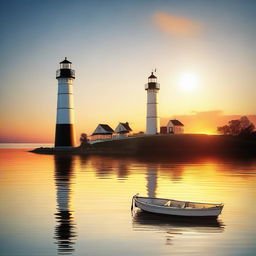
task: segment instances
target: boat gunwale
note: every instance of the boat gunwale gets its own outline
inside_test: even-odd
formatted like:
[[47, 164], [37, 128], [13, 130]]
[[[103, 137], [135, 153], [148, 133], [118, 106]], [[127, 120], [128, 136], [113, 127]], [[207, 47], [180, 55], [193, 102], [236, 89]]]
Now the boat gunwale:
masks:
[[158, 205], [141, 201], [137, 201], [140, 203], [145, 205], [152, 206], [160, 208], [175, 210], [183, 210], [187, 211], [192, 210], [192, 211], [213, 210], [217, 210], [222, 209], [224, 205], [223, 203], [219, 204], [209, 203], [202, 203], [198, 202], [184, 201], [170, 199], [162, 198], [147, 197], [143, 197], [135, 195], [134, 197], [135, 201], [140, 198], [151, 199], [167, 200], [172, 201], [187, 203], [205, 204], [215, 205], [216, 206], [205, 208], [178, 208], [169, 206], [167, 207], [163, 205]]

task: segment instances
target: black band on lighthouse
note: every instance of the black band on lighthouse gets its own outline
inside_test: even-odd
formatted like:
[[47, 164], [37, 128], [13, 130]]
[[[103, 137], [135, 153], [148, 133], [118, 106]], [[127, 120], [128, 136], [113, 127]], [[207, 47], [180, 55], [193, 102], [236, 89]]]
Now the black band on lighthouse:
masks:
[[75, 146], [74, 129], [74, 125], [72, 124], [56, 124], [55, 144], [55, 147], [74, 146]]

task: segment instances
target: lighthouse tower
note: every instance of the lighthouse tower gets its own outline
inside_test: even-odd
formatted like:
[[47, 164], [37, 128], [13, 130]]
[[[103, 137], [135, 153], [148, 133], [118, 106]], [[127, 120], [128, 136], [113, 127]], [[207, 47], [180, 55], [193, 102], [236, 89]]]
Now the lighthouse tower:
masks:
[[65, 58], [60, 64], [60, 69], [57, 70], [56, 74], [56, 78], [58, 81], [58, 89], [57, 112], [56, 128], [55, 139], [55, 147], [67, 147], [75, 145], [74, 124], [74, 118], [73, 95], [73, 88], [72, 84], [75, 77], [75, 71], [70, 68], [72, 63]]
[[150, 76], [148, 78], [148, 82], [145, 86], [145, 90], [147, 91], [147, 114], [146, 129], [146, 133], [149, 134], [157, 134], [159, 131], [159, 119], [157, 111], [158, 103], [158, 92], [160, 88], [160, 86], [157, 82], [157, 78], [152, 72]]

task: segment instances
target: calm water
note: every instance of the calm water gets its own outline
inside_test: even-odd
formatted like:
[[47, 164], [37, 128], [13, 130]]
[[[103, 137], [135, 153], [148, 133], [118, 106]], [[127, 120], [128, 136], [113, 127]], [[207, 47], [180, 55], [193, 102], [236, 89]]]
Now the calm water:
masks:
[[[214, 159], [208, 158], [184, 160], [180, 159], [158, 160], [93, 156], [89, 157], [70, 156], [64, 157], [32, 154], [23, 149], [2, 149], [0, 151], [1, 162], [0, 175], [1, 219], [0, 224], [0, 254], [5, 256], [12, 255], [91, 255], [148, 255], [256, 255], [256, 159], [239, 160], [235, 159]], [[225, 206], [222, 214], [217, 221], [208, 223], [186, 223], [174, 220], [160, 220], [152, 216], [136, 212], [132, 215], [130, 209], [132, 195], [138, 192], [143, 195], [198, 201], [223, 202]]]

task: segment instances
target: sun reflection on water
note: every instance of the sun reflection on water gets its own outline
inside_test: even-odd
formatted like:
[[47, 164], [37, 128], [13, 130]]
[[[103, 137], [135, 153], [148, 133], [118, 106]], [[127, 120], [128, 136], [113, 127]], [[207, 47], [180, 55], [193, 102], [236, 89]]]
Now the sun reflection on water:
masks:
[[[114, 255], [167, 255], [171, 253], [177, 255], [193, 254], [198, 255], [219, 255], [224, 249], [229, 254], [239, 251], [240, 255], [254, 255], [255, 245], [254, 240], [256, 227], [255, 222], [256, 210], [255, 206], [256, 186], [256, 159], [231, 159], [209, 158], [189, 159], [177, 158], [153, 159], [123, 157], [89, 156], [52, 156], [31, 154], [22, 150], [0, 150], [1, 163], [0, 182], [1, 193], [0, 197], [5, 206], [1, 210], [1, 249], [5, 255], [11, 254], [18, 255], [17, 250], [24, 255], [32, 256], [35, 251], [45, 250], [45, 255], [63, 254], [78, 255]], [[198, 222], [190, 223], [174, 219], [160, 219], [156, 216], [146, 215], [137, 211], [132, 218], [130, 210], [132, 196], [137, 193], [144, 195], [192, 201], [221, 202], [225, 204], [223, 212], [216, 222]], [[25, 231], [26, 235], [20, 236]], [[24, 245], [21, 249], [20, 244]]]

